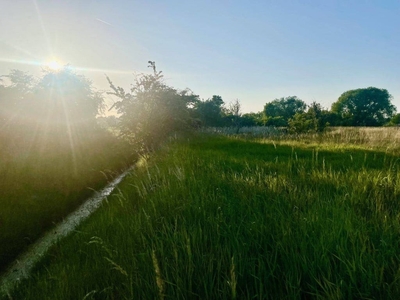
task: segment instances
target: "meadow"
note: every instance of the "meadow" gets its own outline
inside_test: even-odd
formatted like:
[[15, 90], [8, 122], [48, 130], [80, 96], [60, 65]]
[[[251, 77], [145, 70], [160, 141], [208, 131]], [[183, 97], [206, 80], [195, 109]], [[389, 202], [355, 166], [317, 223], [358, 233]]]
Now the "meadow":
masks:
[[397, 129], [338, 129], [321, 135], [294, 136], [249, 134], [237, 136], [198, 134], [189, 137], [172, 139], [156, 152], [140, 158], [135, 169], [101, 207], [70, 236], [54, 245], [44, 259], [35, 269], [30, 279], [22, 281], [18, 288], [5, 297], [12, 299], [277, 299], [400, 299], [400, 210], [399, 169]]
[[0, 137], [3, 142], [0, 146], [0, 257], [0, 272], [15, 259], [17, 255], [23, 251], [47, 230], [76, 208], [96, 190], [103, 186], [111, 179], [129, 166], [135, 159], [132, 148], [111, 134], [99, 129], [88, 132], [80, 131], [81, 136], [75, 135], [69, 139], [57, 132], [48, 131], [44, 134], [35, 134], [21, 126], [20, 130], [1, 130]]

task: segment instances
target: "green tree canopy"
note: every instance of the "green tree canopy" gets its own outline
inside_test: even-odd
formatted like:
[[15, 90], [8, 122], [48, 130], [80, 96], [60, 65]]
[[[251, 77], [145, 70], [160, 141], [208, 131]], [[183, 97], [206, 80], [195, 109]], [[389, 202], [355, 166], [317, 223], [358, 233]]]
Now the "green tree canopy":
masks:
[[237, 99], [231, 102], [230, 101], [228, 108], [226, 108], [226, 119], [230, 120], [228, 122], [230, 126], [236, 127], [236, 132], [238, 133], [241, 126], [242, 126], [241, 121], [242, 112], [241, 105], [240, 101]]
[[55, 72], [45, 70], [41, 78], [36, 78], [18, 70], [12, 70], [9, 75], [2, 76], [5, 80], [0, 81], [0, 121], [2, 125], [8, 128], [15, 126], [25, 126], [29, 128], [45, 129], [46, 131], [60, 129], [61, 133], [66, 130], [70, 131], [77, 127], [77, 130], [82, 130], [82, 126], [91, 127], [96, 126], [96, 116], [104, 109], [104, 105], [102, 94], [93, 89], [89, 80], [83, 76], [78, 75], [68, 68]]
[[244, 126], [248, 127], [255, 126], [263, 126], [264, 124], [264, 115], [262, 111], [261, 112], [253, 113], [246, 113], [241, 116], [241, 125]]
[[330, 116], [330, 112], [324, 110], [320, 104], [314, 101], [308, 106], [307, 112], [300, 113], [296, 113], [293, 118], [289, 119], [288, 124], [289, 122], [289, 131], [293, 133], [307, 133], [305, 132], [312, 133], [323, 132], [330, 123], [329, 122]]
[[396, 111], [395, 106], [391, 104], [392, 97], [386, 89], [381, 89], [373, 87], [364, 88], [346, 91], [339, 98], [336, 102], [332, 104], [332, 112], [337, 113], [343, 119], [343, 125], [356, 126], [382, 126], [393, 116]]
[[400, 126], [400, 113], [398, 113], [394, 115], [391, 119], [388, 124], [385, 125], [392, 126]]
[[214, 127], [223, 126], [225, 123], [224, 118], [224, 106], [223, 108], [224, 102], [221, 96], [217, 95], [213, 95], [211, 99], [208, 99], [204, 101], [198, 101], [195, 105], [195, 114], [198, 119], [200, 119], [202, 126], [209, 126]]
[[302, 113], [306, 110], [307, 106], [304, 101], [295, 96], [291, 96], [284, 98], [276, 99], [264, 105], [264, 113], [267, 119], [267, 125], [284, 126], [288, 126], [288, 120], [293, 117], [296, 113]]
[[112, 91], [108, 93], [114, 95], [119, 99], [113, 106], [120, 114], [119, 128], [122, 136], [134, 144], [147, 149], [152, 149], [161, 141], [172, 132], [186, 129], [191, 125], [190, 110], [199, 101], [198, 96], [193, 94], [190, 90], [179, 91], [165, 84], [161, 72], [157, 72], [155, 68], [154, 62], [150, 62], [154, 72], [151, 74], [142, 74], [137, 77], [130, 91], [126, 93], [123, 88], [115, 86], [107, 76]]

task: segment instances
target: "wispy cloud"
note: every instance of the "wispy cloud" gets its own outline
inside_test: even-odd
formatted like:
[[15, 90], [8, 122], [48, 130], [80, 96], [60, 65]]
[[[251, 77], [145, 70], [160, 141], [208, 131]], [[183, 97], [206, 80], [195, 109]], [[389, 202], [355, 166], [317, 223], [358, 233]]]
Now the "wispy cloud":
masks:
[[114, 26], [113, 25], [105, 21], [98, 18], [96, 18], [96, 20], [110, 26]]

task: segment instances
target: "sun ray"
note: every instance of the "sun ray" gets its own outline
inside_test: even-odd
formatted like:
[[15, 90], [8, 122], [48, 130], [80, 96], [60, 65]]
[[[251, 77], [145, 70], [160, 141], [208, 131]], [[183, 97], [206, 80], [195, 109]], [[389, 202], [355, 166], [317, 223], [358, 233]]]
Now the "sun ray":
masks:
[[57, 63], [63, 67], [67, 67], [73, 69], [73, 70], [90, 72], [103, 73], [125, 74], [132, 74], [135, 72], [131, 71], [115, 69], [102, 69], [98, 68], [82, 67], [74, 67], [68, 64], [64, 66], [61, 63], [54, 60], [51, 61], [46, 63], [37, 61], [25, 60], [21, 60], [5, 58], [0, 58], [0, 62], [5, 62], [30, 65], [42, 66], [46, 66], [52, 68], [48, 65], [52, 64]]
[[33, 3], [35, 7], [38, 19], [39, 22], [43, 33], [43, 35], [47, 45], [48, 51], [52, 56], [53, 54], [53, 49], [52, 49], [50, 41], [44, 24], [43, 19], [41, 15], [39, 7], [37, 3], [37, 0], [32, 0]]
[[8, 41], [2, 40], [4, 41], [0, 41], [0, 43], [18, 52], [24, 54], [22, 55], [27, 56], [36, 60], [37, 60], [37, 56], [33, 54], [27, 50], [23, 48], [10, 43]]
[[20, 60], [5, 58], [0, 58], [0, 61], [3, 62], [13, 63], [22, 64], [31, 65], [35, 65], [39, 66], [44, 64], [37, 61]]
[[[76, 149], [75, 145], [74, 136], [72, 128], [72, 126], [69, 114], [66, 103], [64, 97], [61, 97], [61, 102], [63, 109], [63, 111], [67, 128], [67, 134], [70, 146], [70, 148], [72, 156], [72, 164], [74, 175], [76, 176], [78, 175], [78, 171], [76, 155]], [[61, 86], [57, 86], [59, 87], [57, 88], [61, 90]]]

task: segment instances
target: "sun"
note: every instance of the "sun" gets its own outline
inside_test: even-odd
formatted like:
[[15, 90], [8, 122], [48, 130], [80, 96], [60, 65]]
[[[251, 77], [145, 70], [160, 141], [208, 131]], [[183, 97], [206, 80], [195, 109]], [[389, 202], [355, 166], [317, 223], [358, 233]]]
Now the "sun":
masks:
[[50, 70], [55, 71], [59, 71], [62, 67], [61, 63], [56, 60], [51, 60], [53, 61], [49, 61], [46, 65]]

